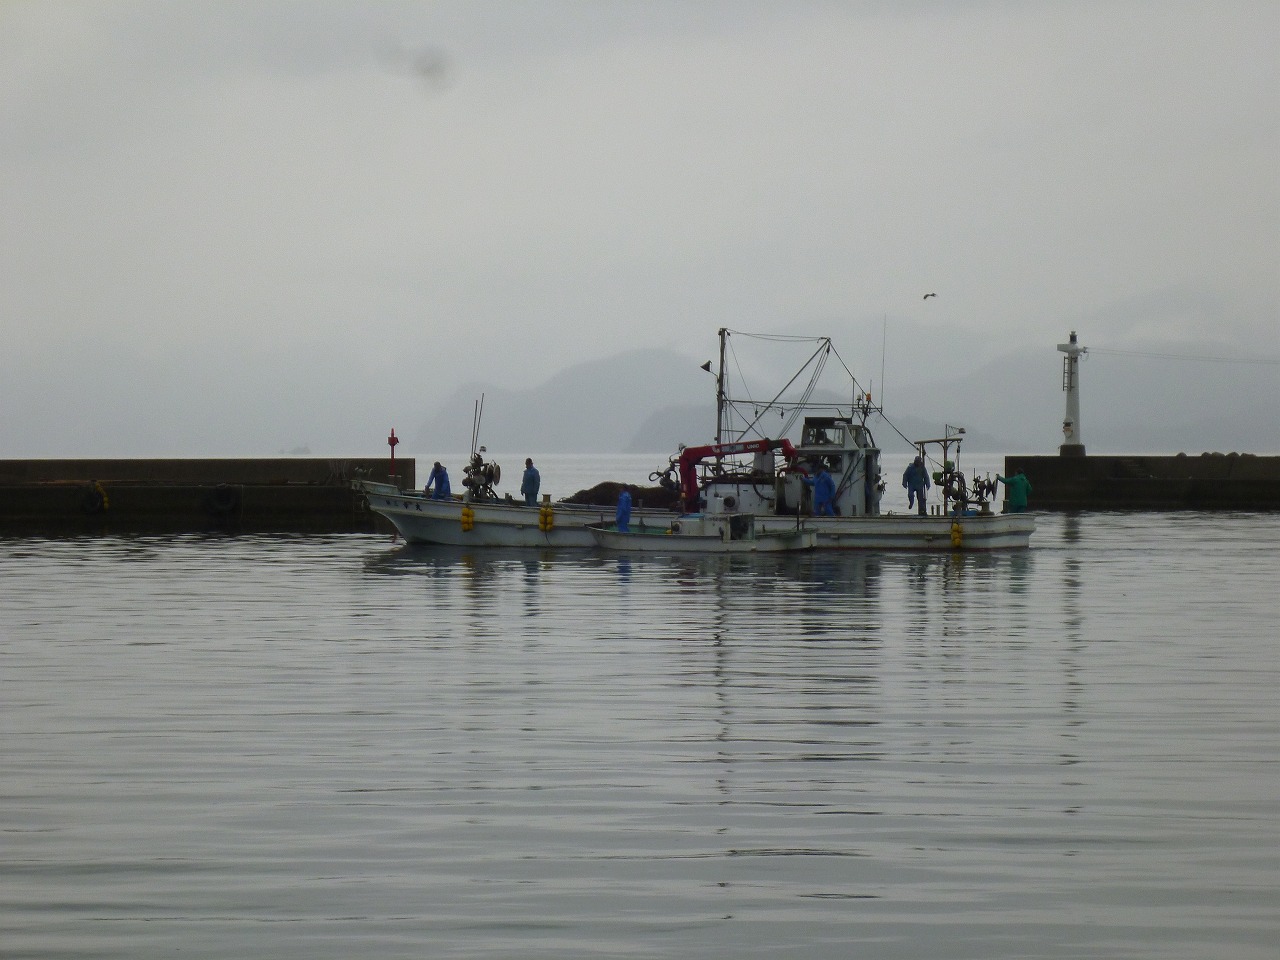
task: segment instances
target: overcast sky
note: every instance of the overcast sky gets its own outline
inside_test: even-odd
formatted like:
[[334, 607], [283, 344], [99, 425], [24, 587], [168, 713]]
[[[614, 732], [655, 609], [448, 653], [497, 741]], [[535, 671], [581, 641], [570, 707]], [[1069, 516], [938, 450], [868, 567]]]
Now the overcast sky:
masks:
[[305, 442], [316, 455], [381, 454], [388, 426], [407, 432], [450, 392], [471, 381], [534, 386], [571, 364], [643, 346], [713, 356], [717, 328], [830, 335], [864, 380], [879, 377], [883, 334], [898, 379], [929, 357], [919, 337], [966, 338], [974, 354], [954, 358], [961, 371], [1002, 350], [1057, 344], [1074, 327], [1095, 347], [1211, 344], [1215, 354], [1280, 357], [1275, 301], [1280, 268], [1280, 3], [1232, 0], [716, 2], [222, 2], [6, 0], [0, 4], [0, 404], [0, 456], [271, 455]]

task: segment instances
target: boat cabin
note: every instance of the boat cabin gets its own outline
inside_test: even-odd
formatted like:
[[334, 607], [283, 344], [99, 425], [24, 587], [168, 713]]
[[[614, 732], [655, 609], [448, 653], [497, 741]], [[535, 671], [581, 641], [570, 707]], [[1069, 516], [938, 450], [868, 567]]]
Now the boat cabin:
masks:
[[788, 467], [777, 473], [774, 453], [756, 454], [749, 473], [728, 473], [710, 478], [704, 486], [703, 494], [708, 512], [729, 511], [764, 514], [806, 515], [812, 513], [812, 488], [804, 479], [814, 477], [821, 467], [826, 467], [835, 482], [836, 492], [834, 504], [837, 514], [845, 517], [878, 515], [884, 486], [880, 466], [880, 452], [866, 426], [847, 417], [815, 416], [804, 419], [796, 460]]

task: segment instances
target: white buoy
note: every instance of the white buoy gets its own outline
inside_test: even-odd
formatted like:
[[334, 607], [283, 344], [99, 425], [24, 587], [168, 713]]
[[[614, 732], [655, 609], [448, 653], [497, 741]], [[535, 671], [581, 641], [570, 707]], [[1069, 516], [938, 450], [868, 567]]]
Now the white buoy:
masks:
[[1057, 344], [1057, 350], [1065, 354], [1063, 370], [1063, 389], [1066, 394], [1066, 406], [1062, 428], [1064, 441], [1060, 448], [1060, 456], [1084, 456], [1085, 452], [1080, 425], [1079, 371], [1079, 358], [1087, 352], [1087, 348], [1078, 345], [1076, 331], [1071, 331], [1068, 342]]

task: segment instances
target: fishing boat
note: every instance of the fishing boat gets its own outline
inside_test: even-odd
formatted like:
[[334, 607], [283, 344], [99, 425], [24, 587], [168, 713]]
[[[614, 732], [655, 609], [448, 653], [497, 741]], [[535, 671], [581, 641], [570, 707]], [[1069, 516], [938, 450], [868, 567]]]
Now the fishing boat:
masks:
[[[513, 500], [478, 500], [456, 497], [436, 499], [417, 491], [404, 491], [393, 485], [364, 480], [356, 482], [371, 510], [387, 519], [407, 542], [461, 546], [591, 548], [596, 542], [587, 527], [612, 521], [615, 511], [613, 507], [552, 503], [546, 497], [540, 505], [532, 506]], [[637, 522], [664, 523], [670, 519], [672, 511], [642, 508], [633, 510], [632, 516]]]
[[[880, 455], [867, 421], [873, 416], [885, 417], [842, 362], [851, 387], [848, 402], [815, 402], [817, 383], [830, 357], [839, 358], [829, 338], [764, 338], [800, 340], [811, 339], [817, 347], [788, 383], [806, 382], [798, 401], [784, 400], [782, 391], [767, 400], [733, 396], [725, 371], [731, 330], [720, 329], [720, 363], [717, 375], [717, 422], [715, 443], [682, 449], [650, 479], [680, 493], [686, 511], [729, 509], [754, 515], [761, 533], [785, 529], [800, 515], [817, 533], [817, 549], [997, 550], [1027, 548], [1035, 528], [1034, 514], [993, 512], [996, 483], [991, 477], [967, 479], [958, 463], [965, 429], [947, 426], [941, 437], [910, 441], [923, 462], [933, 465], [933, 486], [937, 500], [930, 513], [882, 513], [881, 502], [885, 487]], [[829, 472], [834, 488], [829, 515], [819, 515], [814, 494], [815, 479], [822, 470]], [[803, 414], [798, 444], [765, 436], [762, 427], [769, 415], [782, 415], [777, 434], [784, 438]]]
[[[500, 465], [486, 457], [486, 447], [478, 444], [483, 413], [483, 394], [474, 407], [470, 460], [463, 469], [463, 494], [443, 496], [402, 489], [396, 485], [362, 479], [353, 480], [353, 486], [363, 494], [370, 509], [390, 522], [407, 542], [450, 546], [590, 548], [596, 543], [587, 526], [604, 524], [614, 517], [615, 506], [582, 505], [560, 502], [553, 504], [545, 494], [539, 504], [531, 505], [497, 493], [502, 474]], [[638, 506], [632, 510], [637, 522], [666, 523], [672, 511]]]
[[[1028, 547], [1036, 523], [1032, 513], [998, 514], [991, 510], [995, 482], [981, 477], [968, 482], [954, 461], [960, 434], [916, 442], [922, 457], [937, 462], [933, 483], [940, 496], [931, 513], [882, 514], [879, 507], [885, 484], [880, 469], [880, 454], [865, 425], [849, 417], [827, 416], [805, 419], [800, 445], [763, 439], [685, 448], [666, 470], [655, 473], [660, 481], [681, 483], [685, 510], [734, 510], [753, 514], [762, 533], [788, 529], [799, 516], [816, 531], [818, 549], [992, 550]], [[813, 478], [824, 467], [830, 473], [835, 489], [830, 515], [814, 515]], [[754, 453], [752, 464], [732, 466], [724, 457], [747, 452]], [[722, 459], [702, 476], [697, 471], [703, 460], [717, 456]], [[930, 455], [935, 446], [946, 452]]]
[[599, 547], [608, 551], [653, 554], [794, 552], [813, 549], [816, 544], [816, 532], [806, 525], [796, 522], [785, 528], [776, 527], [768, 532], [763, 531], [757, 517], [751, 514], [732, 512], [721, 509], [714, 512], [682, 516], [664, 525], [632, 523], [627, 530], [619, 530], [616, 524], [589, 525], [588, 529]]
[[[800, 520], [814, 535], [817, 550], [985, 550], [1027, 549], [1036, 526], [1034, 514], [993, 512], [996, 483], [989, 477], [967, 479], [958, 463], [965, 430], [948, 426], [939, 438], [909, 441], [924, 462], [931, 464], [936, 501], [926, 514], [881, 512], [885, 487], [880, 454], [868, 424], [872, 416], [888, 420], [840, 359], [850, 385], [848, 400], [818, 400], [817, 383], [829, 358], [840, 358], [829, 338], [762, 337], [767, 340], [809, 341], [817, 346], [787, 386], [809, 379], [797, 400], [784, 399], [785, 388], [767, 400], [733, 396], [725, 371], [731, 331], [722, 327], [717, 378], [717, 415], [715, 443], [683, 448], [649, 479], [682, 499], [681, 532], [698, 517], [750, 517], [754, 537], [793, 536]], [[388, 519], [407, 541], [462, 546], [590, 548], [606, 537], [611, 542], [642, 543], [608, 535], [614, 507], [544, 501], [536, 507], [496, 495], [493, 488], [500, 474], [495, 464], [486, 463], [475, 443], [479, 425], [478, 406], [464, 496], [438, 499], [383, 483], [355, 481], [373, 511]], [[639, 529], [672, 530], [671, 510], [637, 507], [632, 520]], [[815, 478], [824, 470], [830, 475], [834, 492], [825, 515], [814, 496]], [[777, 430], [768, 436], [762, 425], [768, 415], [782, 415]], [[785, 439], [800, 420], [798, 444]], [[691, 530], [679, 539], [697, 544]], [[672, 539], [675, 533], [661, 532], [651, 536]]]

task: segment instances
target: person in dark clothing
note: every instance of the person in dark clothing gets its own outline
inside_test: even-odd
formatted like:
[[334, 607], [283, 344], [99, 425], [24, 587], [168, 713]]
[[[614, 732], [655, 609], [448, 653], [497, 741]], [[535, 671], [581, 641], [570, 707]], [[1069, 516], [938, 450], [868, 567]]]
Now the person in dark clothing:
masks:
[[540, 487], [540, 474], [534, 466], [531, 457], [525, 460], [526, 468], [523, 474], [520, 491], [523, 496], [526, 505], [535, 505]]
[[924, 516], [927, 512], [926, 503], [927, 491], [931, 484], [928, 472], [921, 456], [917, 456], [907, 468], [903, 476], [902, 485], [908, 492], [908, 510], [914, 505], [918, 506], [919, 515]]

